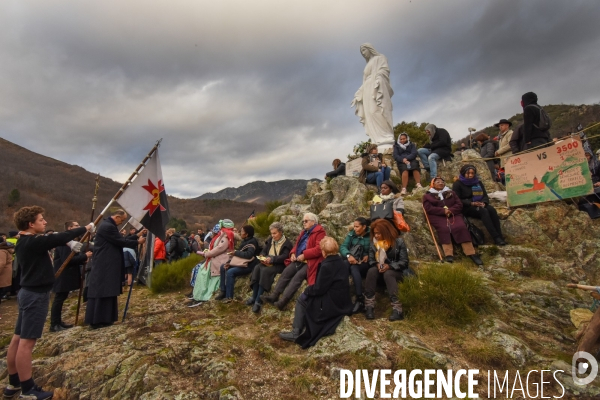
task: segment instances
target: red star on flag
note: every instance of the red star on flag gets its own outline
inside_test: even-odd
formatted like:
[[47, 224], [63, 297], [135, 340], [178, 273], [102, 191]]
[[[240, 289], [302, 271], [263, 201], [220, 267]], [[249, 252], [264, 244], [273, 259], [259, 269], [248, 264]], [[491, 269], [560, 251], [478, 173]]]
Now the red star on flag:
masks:
[[160, 200], [160, 193], [166, 191], [162, 180], [158, 180], [158, 187], [154, 185], [152, 181], [148, 178], [148, 184], [142, 186], [145, 190], [149, 192], [154, 198], [145, 206], [143, 210], [148, 210], [151, 217], [156, 210], [156, 209], [160, 209], [161, 212], [167, 210], [161, 205]]

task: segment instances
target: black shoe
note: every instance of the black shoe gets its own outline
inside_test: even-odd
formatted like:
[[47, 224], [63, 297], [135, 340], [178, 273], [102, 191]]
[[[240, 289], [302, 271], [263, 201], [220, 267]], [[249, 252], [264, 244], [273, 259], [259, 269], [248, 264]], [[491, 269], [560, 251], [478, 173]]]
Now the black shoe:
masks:
[[187, 298], [189, 298], [193, 296], [193, 290], [184, 296]]
[[501, 246], [503, 246], [508, 245], [502, 237], [498, 237], [494, 239], [496, 245]]
[[33, 400], [46, 400], [51, 399], [53, 398], [53, 394], [52, 390], [47, 392], [42, 390], [42, 388], [38, 386], [34, 386], [32, 389], [27, 392], [23, 392], [20, 396], [19, 399]]
[[445, 259], [445, 261], [449, 263], [453, 263], [454, 259], [453, 256], [446, 256]]
[[70, 324], [66, 324], [66, 323], [61, 321], [60, 326], [61, 326], [66, 329], [69, 329], [74, 327], [74, 325]]
[[483, 262], [480, 257], [476, 254], [469, 256], [474, 263], [479, 266], [482, 266], [483, 264]]
[[3, 395], [3, 399], [8, 400], [17, 399], [21, 393], [21, 388], [20, 386], [16, 387], [9, 384], [4, 388]]
[[366, 307], [365, 313], [366, 317], [366, 319], [373, 320], [371, 319], [375, 319], [374, 310], [374, 308], [372, 307]]
[[295, 342], [298, 337], [300, 336], [300, 332], [293, 330], [289, 332], [281, 332], [279, 333], [279, 337], [284, 340], [292, 342]]
[[261, 306], [263, 306], [259, 303], [255, 302], [252, 308], [252, 312], [255, 313], [259, 313], [261, 309]]
[[225, 292], [221, 291], [220, 292], [215, 298], [215, 300], [223, 300], [226, 296]]
[[394, 321], [403, 320], [404, 318], [403, 312], [393, 309], [391, 314], [389, 318], [389, 321]]
[[100, 329], [114, 325], [111, 323], [100, 323], [98, 324], [90, 324], [91, 329], [95, 330]]
[[279, 298], [280, 294], [276, 292], [274, 292], [269, 295], [262, 295], [261, 294], [260, 299], [269, 303], [273, 303], [277, 302], [278, 298]]
[[50, 327], [50, 332], [58, 332], [63, 331], [68, 329], [66, 328], [65, 328], [60, 325], [54, 325]]
[[352, 312], [351, 313], [351, 314], [355, 314], [364, 312], [364, 298], [361, 294], [361, 296], [357, 296], [356, 302], [354, 303]]
[[254, 298], [250, 298], [245, 301], [245, 305], [249, 306], [253, 306], [251, 305], [255, 304], [255, 300]]
[[203, 301], [199, 301], [193, 300], [191, 302], [187, 304], [187, 307], [192, 308], [199, 306], [203, 303]]

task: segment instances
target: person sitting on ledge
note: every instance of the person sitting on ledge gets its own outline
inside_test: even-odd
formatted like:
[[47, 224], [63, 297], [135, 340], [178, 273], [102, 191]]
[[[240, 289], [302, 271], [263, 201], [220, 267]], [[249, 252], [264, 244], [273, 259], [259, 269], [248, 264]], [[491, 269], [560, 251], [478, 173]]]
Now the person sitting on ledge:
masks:
[[494, 178], [495, 174], [494, 160], [493, 159], [495, 155], [496, 149], [494, 142], [488, 135], [482, 132], [476, 138], [476, 140], [479, 144], [480, 148], [480, 154], [482, 158], [486, 159], [486, 163], [490, 172], [491, 177]]
[[382, 219], [377, 219], [371, 223], [371, 244], [369, 248], [369, 263], [370, 267], [367, 273], [365, 285], [365, 313], [367, 319], [374, 319], [375, 295], [377, 281], [384, 280], [390, 299], [392, 307], [392, 312], [389, 318], [390, 321], [402, 320], [404, 317], [401, 304], [398, 298], [398, 281], [415, 274], [409, 269], [409, 262], [407, 246], [395, 227], [389, 221]]
[[461, 168], [459, 178], [453, 185], [453, 191], [457, 194], [463, 205], [462, 213], [466, 216], [481, 219], [483, 223], [496, 245], [502, 246], [506, 245], [501, 229], [500, 221], [497, 212], [495, 208], [489, 204], [489, 198], [483, 184], [477, 176], [477, 168], [473, 165], [467, 164]]
[[270, 292], [273, 283], [277, 274], [281, 274], [285, 268], [285, 260], [289, 258], [289, 254], [293, 247], [292, 242], [284, 236], [283, 225], [279, 222], [275, 222], [269, 226], [271, 237], [266, 240], [265, 245], [259, 257], [260, 262], [254, 269], [251, 278], [250, 286], [253, 292], [252, 297], [246, 301], [246, 305], [251, 306], [254, 313], [259, 313], [262, 306], [261, 295], [266, 292]]
[[381, 184], [384, 180], [389, 180], [391, 169], [383, 161], [382, 155], [378, 153], [378, 149], [376, 144], [371, 144], [367, 147], [367, 151], [362, 156], [362, 170], [358, 180], [362, 183], [376, 184], [378, 191], [380, 190]]
[[364, 311], [364, 299], [362, 287], [362, 280], [366, 275], [369, 268], [368, 259], [368, 251], [370, 244], [370, 236], [369, 223], [364, 217], [358, 217], [353, 224], [353, 229], [349, 232], [340, 248], [340, 252], [342, 257], [346, 262], [353, 280], [355, 286], [356, 300], [353, 306], [352, 314], [358, 313]]
[[440, 177], [432, 179], [430, 190], [423, 196], [423, 206], [428, 217], [429, 222], [436, 231], [444, 252], [446, 261], [452, 263], [454, 259], [453, 254], [452, 238], [457, 243], [461, 244], [464, 253], [472, 259], [475, 264], [480, 265], [484, 265], [480, 258], [476, 253], [468, 230], [463, 219], [462, 212], [463, 205], [458, 195], [446, 186], [444, 179]]
[[[238, 246], [238, 250], [227, 253], [232, 258], [220, 267], [220, 292], [215, 300], [229, 301], [233, 299], [235, 282], [236, 277], [251, 274], [258, 261], [255, 257], [259, 245], [257, 240], [254, 236], [254, 228], [249, 225], [244, 225], [241, 229], [240, 234], [242, 240]], [[249, 261], [246, 265], [233, 265], [232, 262], [233, 257], [237, 257]]]
[[420, 181], [421, 179], [419, 163], [417, 159], [417, 150], [415, 144], [410, 142], [409, 135], [403, 131], [398, 137], [398, 139], [393, 148], [393, 156], [395, 160], [402, 178], [402, 189], [401, 194], [404, 195], [407, 193], [407, 188], [409, 177], [411, 173], [416, 183], [416, 188], [422, 188]]
[[383, 203], [392, 203], [393, 209], [399, 212], [404, 215], [404, 202], [398, 188], [394, 182], [390, 180], [387, 180], [382, 183], [381, 188], [381, 192], [379, 196], [382, 200]]
[[[314, 284], [319, 263], [323, 259], [319, 245], [320, 241], [326, 234], [324, 228], [318, 224], [318, 217], [312, 213], [306, 213], [303, 218], [302, 223], [304, 228], [300, 233], [293, 248], [290, 253], [290, 258], [286, 262], [287, 266], [282, 273], [278, 281], [272, 294], [268, 296], [263, 295], [262, 300], [272, 303], [282, 311], [299, 288], [305, 278], [310, 286]], [[280, 294], [283, 297], [278, 301]]]
[[347, 266], [343, 259], [338, 253], [339, 247], [334, 238], [325, 236], [319, 243], [322, 257], [314, 284], [309, 285], [297, 300], [291, 332], [281, 332], [279, 335], [281, 339], [295, 342], [305, 349], [315, 345], [321, 337], [334, 334], [337, 327], [346, 315], [350, 314], [352, 310], [352, 304], [349, 292], [349, 275]]
[[325, 175], [325, 179], [330, 178], [330, 179], [334, 178], [338, 176], [345, 176], [345, 163], [341, 162], [341, 160], [339, 159], [334, 159], [332, 163], [333, 169], [335, 170], [326, 173]]
[[429, 171], [431, 177], [437, 176], [437, 164], [438, 160], [446, 160], [452, 158], [452, 143], [448, 131], [442, 128], [438, 128], [433, 124], [429, 124], [425, 127], [425, 131], [430, 139], [430, 143], [426, 144], [423, 148], [419, 148], [417, 152], [425, 169]]
[[234, 234], [233, 230], [234, 224], [230, 219], [220, 220], [218, 224], [221, 228], [211, 241], [208, 250], [198, 251], [197, 254], [204, 256], [205, 260], [199, 268], [196, 275], [192, 298], [192, 302], [187, 307], [195, 307], [210, 299], [220, 285], [220, 267], [227, 262], [230, 258], [229, 252], [233, 251], [234, 247]]

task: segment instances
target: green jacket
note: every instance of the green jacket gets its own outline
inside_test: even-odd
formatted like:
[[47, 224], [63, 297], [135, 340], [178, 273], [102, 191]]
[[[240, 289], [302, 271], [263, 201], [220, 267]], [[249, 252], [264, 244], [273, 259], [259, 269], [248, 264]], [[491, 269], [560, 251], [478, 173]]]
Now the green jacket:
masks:
[[370, 244], [370, 230], [367, 226], [364, 236], [358, 236], [353, 229], [349, 232], [340, 248], [340, 252], [343, 258], [346, 259], [350, 249], [356, 245], [360, 243], [363, 247], [363, 253], [365, 256], [368, 255]]

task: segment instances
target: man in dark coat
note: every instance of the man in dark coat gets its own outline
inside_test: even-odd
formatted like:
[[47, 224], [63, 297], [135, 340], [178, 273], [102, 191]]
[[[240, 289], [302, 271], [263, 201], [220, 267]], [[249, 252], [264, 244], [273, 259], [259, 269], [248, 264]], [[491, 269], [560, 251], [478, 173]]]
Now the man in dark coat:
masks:
[[118, 302], [117, 298], [122, 292], [124, 262], [123, 247], [134, 248], [138, 245], [145, 242], [145, 238], [141, 237], [136, 240], [131, 240], [124, 238], [119, 234], [118, 225], [127, 221], [127, 213], [120, 209], [113, 212], [111, 217], [105, 219], [96, 232], [93, 267], [90, 273], [87, 297], [88, 301], [85, 318], [85, 323], [90, 325], [93, 329], [109, 326], [118, 320]]
[[450, 159], [452, 156], [452, 142], [448, 131], [442, 128], [438, 128], [433, 124], [429, 124], [424, 128], [430, 139], [430, 143], [426, 144], [423, 148], [419, 148], [417, 152], [425, 169], [429, 171], [432, 178], [437, 176], [437, 161]]
[[[50, 332], [58, 332], [73, 327], [73, 325], [67, 324], [62, 321], [62, 307], [70, 292], [80, 288], [81, 278], [81, 269], [84, 263], [92, 256], [92, 250], [85, 244], [80, 253], [75, 254], [61, 274], [55, 281], [52, 290], [55, 294], [51, 309], [51, 317]], [[71, 248], [66, 245], [55, 247], [54, 256], [54, 272], [56, 273], [71, 253]], [[75, 221], [69, 221], [65, 223], [65, 230], [69, 231], [80, 227], [79, 223]]]
[[523, 135], [521, 139], [520, 151], [525, 150], [546, 144], [551, 141], [550, 135], [548, 130], [542, 130], [538, 128], [540, 125], [540, 111], [541, 107], [537, 104], [538, 98], [536, 94], [532, 92], [529, 92], [522, 95], [521, 105], [523, 108]]
[[339, 249], [337, 242], [332, 237], [325, 237], [320, 243], [324, 259], [319, 266], [315, 284], [308, 286], [296, 302], [295, 313], [292, 332], [283, 332], [279, 335], [283, 340], [294, 341], [305, 349], [316, 344], [320, 338], [334, 334], [337, 327], [344, 317], [352, 312], [353, 305], [350, 297], [349, 278], [349, 271], [345, 262], [338, 253]]

